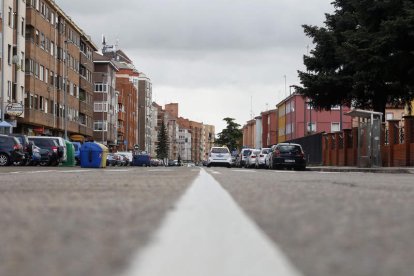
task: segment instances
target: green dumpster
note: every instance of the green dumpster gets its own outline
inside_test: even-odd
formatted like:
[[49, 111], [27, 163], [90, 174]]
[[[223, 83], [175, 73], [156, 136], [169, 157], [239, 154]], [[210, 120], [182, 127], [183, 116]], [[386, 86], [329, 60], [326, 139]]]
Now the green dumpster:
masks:
[[104, 145], [100, 143], [95, 143], [98, 144], [102, 149], [102, 155], [101, 164], [101, 168], [105, 168], [106, 166], [107, 157], [108, 153], [108, 148]]
[[69, 141], [65, 141], [66, 146], [67, 150], [67, 159], [63, 164], [62, 162], [62, 166], [70, 167], [74, 167], [76, 165], [75, 156], [75, 150], [73, 144]]

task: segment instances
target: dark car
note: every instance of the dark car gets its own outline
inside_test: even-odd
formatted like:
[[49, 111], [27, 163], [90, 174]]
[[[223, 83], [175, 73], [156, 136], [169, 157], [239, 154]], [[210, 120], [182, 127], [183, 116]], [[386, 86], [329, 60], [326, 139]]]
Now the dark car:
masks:
[[[43, 149], [42, 154], [43, 155], [42, 159], [39, 164], [43, 166], [48, 165], [52, 165], [56, 166], [59, 164], [60, 160], [63, 155], [63, 151], [58, 145], [55, 140], [51, 139], [44, 139], [44, 137], [40, 138], [33, 137], [29, 137], [29, 141], [33, 142], [34, 144], [35, 145], [41, 149]], [[47, 155], [47, 159], [45, 155]]]
[[25, 159], [21, 161], [17, 162], [14, 162], [14, 165], [25, 165], [29, 164], [32, 159], [33, 151], [33, 143], [31, 143], [28, 139], [27, 135], [14, 133], [13, 134], [9, 134], [9, 136], [12, 136], [18, 139], [23, 148], [23, 151], [25, 155]]
[[14, 163], [18, 163], [25, 162], [25, 156], [22, 145], [20, 143], [17, 138], [11, 136], [5, 135], [0, 135], [0, 166], [7, 166]]
[[274, 169], [285, 168], [292, 168], [298, 170], [306, 170], [306, 162], [305, 155], [302, 149], [301, 145], [292, 143], [278, 143], [273, 149], [271, 158], [270, 163], [270, 168]]

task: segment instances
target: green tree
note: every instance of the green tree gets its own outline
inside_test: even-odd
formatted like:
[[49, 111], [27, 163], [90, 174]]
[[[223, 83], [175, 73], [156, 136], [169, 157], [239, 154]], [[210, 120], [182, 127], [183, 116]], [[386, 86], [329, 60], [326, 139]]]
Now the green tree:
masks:
[[304, 25], [304, 33], [312, 39], [315, 47], [308, 56], [304, 56], [304, 61], [307, 71], [298, 71], [302, 86], [297, 88], [298, 92], [311, 99], [313, 106], [318, 109], [329, 109], [333, 105], [341, 104], [363, 108], [370, 108], [376, 111], [384, 112], [387, 104], [399, 105], [408, 103], [414, 99], [414, 5], [413, 0], [397, 0], [393, 1], [381, 0], [334, 0], [333, 4], [335, 9], [333, 14], [326, 14], [325, 27]]
[[162, 159], [168, 158], [168, 153], [169, 149], [167, 132], [166, 127], [164, 121], [162, 121], [161, 127], [158, 132], [158, 144], [156, 150], [157, 158]]
[[240, 125], [233, 121], [236, 119], [227, 117], [223, 119], [227, 124], [227, 128], [223, 129], [221, 133], [218, 133], [218, 139], [216, 139], [216, 144], [220, 145], [227, 146], [231, 151], [235, 149], [240, 148], [240, 144], [243, 134], [241, 128], [240, 130]]

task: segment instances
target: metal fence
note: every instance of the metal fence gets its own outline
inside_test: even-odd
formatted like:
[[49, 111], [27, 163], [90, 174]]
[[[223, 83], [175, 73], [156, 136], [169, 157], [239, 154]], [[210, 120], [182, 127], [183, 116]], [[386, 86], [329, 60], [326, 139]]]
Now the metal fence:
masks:
[[286, 142], [296, 143], [301, 145], [305, 153], [308, 165], [322, 165], [323, 160], [322, 159], [322, 137], [323, 133], [319, 133], [315, 134], [299, 138], [287, 141]]

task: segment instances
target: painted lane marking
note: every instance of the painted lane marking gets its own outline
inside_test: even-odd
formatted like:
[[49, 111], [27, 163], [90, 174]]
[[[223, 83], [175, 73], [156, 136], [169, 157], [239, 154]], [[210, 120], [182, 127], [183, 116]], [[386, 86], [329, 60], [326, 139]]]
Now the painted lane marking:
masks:
[[251, 173], [251, 172], [255, 173], [258, 171], [254, 170], [250, 170], [252, 169], [246, 170], [248, 169], [242, 170], [240, 170], [234, 169], [230, 171], [234, 172], [238, 172], [247, 173]]
[[174, 170], [170, 169], [152, 169], [148, 170], [148, 172], [171, 172]]
[[58, 172], [62, 173], [81, 173], [85, 172], [98, 171], [96, 170], [83, 169], [81, 170], [73, 170], [61, 171]]
[[139, 252], [124, 275], [129, 276], [210, 276], [214, 275], [239, 276], [257, 275], [264, 276], [282, 275], [287, 276], [298, 276], [302, 274], [296, 270], [278, 248], [237, 205], [232, 198], [211, 175], [202, 169], [198, 177], [178, 202], [175, 209], [168, 214], [162, 224], [153, 237], [152, 242]]

